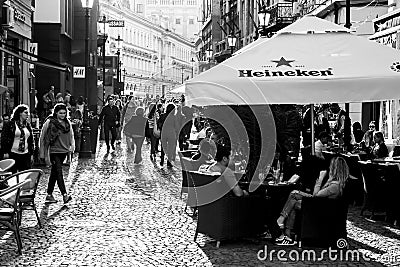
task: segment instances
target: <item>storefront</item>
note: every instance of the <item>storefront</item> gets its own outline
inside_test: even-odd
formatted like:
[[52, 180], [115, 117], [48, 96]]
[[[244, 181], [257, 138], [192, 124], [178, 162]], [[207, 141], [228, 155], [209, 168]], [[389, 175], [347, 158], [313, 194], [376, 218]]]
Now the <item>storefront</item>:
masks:
[[[6, 113], [10, 114], [13, 108], [20, 103], [30, 104], [30, 86], [33, 82], [34, 75], [31, 74], [30, 69], [30, 64], [15, 55], [1, 51], [2, 65], [0, 98], [0, 113], [2, 114]], [[31, 38], [32, 28], [31, 13], [32, 13], [30, 0], [10, 1], [10, 7], [11, 13], [9, 26], [2, 40], [2, 47], [19, 55], [21, 50], [28, 51]]]
[[[382, 44], [386, 45], [395, 49], [400, 49], [400, 9], [396, 9], [384, 15], [379, 17], [374, 20], [375, 34], [368, 38]], [[389, 100], [380, 103], [380, 113], [379, 130], [383, 132], [385, 136], [388, 140], [392, 140], [397, 143], [400, 138], [400, 100]]]

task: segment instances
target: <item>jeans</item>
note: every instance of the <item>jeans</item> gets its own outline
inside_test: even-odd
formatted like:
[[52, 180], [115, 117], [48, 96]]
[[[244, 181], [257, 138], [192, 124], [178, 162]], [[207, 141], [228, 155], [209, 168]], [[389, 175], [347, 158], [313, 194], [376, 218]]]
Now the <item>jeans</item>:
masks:
[[[127, 140], [127, 144], [128, 148], [132, 148], [132, 150], [136, 149], [135, 155], [135, 159], [134, 163], [140, 163], [142, 160], [141, 152], [143, 143], [144, 141], [144, 137], [137, 137], [129, 138], [128, 136]], [[134, 148], [132, 144], [132, 142], [135, 146]]]
[[163, 160], [165, 154], [167, 155], [168, 161], [175, 161], [176, 155], [177, 137], [176, 133], [172, 132], [166, 132], [162, 134], [161, 135], [161, 142], [162, 148], [161, 153], [161, 157]]
[[154, 155], [156, 153], [156, 149], [158, 145], [158, 138], [155, 137], [153, 133], [153, 128], [149, 128], [150, 136], [150, 151], [151, 155]]
[[51, 153], [50, 156], [50, 160], [52, 164], [50, 177], [49, 179], [47, 192], [50, 196], [52, 194], [54, 190], [55, 184], [57, 182], [60, 191], [63, 195], [67, 193], [66, 190], [65, 183], [63, 177], [62, 168], [62, 164], [65, 159], [67, 155], [67, 153]]
[[286, 222], [285, 224], [286, 228], [292, 230], [294, 226], [295, 221], [296, 213], [297, 210], [301, 210], [301, 206], [302, 198], [305, 197], [312, 197], [312, 195], [307, 193], [302, 192], [297, 190], [293, 190], [289, 195], [289, 196], [282, 210], [281, 214], [285, 219], [286, 217]]
[[109, 134], [111, 130], [111, 144], [113, 147], [117, 136], [116, 128], [117, 127], [108, 125], [105, 122], [104, 127], [104, 135], [107, 148], [109, 149], [110, 146], [109, 141], [110, 137]]
[[14, 159], [15, 160], [15, 164], [14, 165], [11, 169], [10, 171], [13, 173], [14, 173], [26, 170], [31, 169], [31, 156], [29, 153], [21, 154], [10, 152], [9, 157], [10, 159]]

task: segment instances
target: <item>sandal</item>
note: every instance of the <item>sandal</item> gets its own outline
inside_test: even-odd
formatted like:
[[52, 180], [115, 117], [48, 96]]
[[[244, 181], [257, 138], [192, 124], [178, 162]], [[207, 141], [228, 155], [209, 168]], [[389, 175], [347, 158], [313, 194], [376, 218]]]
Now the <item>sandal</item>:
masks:
[[283, 240], [283, 241], [277, 243], [277, 245], [284, 246], [293, 246], [297, 244], [297, 242], [286, 236], [285, 236]]

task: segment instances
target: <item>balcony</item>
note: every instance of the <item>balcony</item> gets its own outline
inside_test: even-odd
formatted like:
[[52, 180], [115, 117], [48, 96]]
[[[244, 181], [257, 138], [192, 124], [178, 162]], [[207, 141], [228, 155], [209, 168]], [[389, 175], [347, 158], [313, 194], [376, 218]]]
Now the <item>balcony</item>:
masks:
[[267, 7], [267, 11], [271, 14], [268, 26], [267, 25], [266, 30], [269, 32], [276, 32], [294, 22], [298, 17], [295, 13], [293, 4], [291, 3], [277, 3], [277, 4]]

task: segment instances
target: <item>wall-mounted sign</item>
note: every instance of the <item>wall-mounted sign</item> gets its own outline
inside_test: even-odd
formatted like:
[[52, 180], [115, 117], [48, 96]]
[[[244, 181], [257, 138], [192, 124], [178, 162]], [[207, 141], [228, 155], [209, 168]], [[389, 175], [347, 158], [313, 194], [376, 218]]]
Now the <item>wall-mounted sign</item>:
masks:
[[78, 67], [74, 66], [73, 69], [73, 78], [85, 78], [85, 67]]
[[124, 20], [110, 20], [108, 21], [109, 27], [124, 27]]
[[25, 14], [18, 10], [19, 9], [14, 8], [14, 18], [16, 21], [20, 21], [24, 23], [25, 23], [26, 19], [26, 18]]
[[[29, 51], [27, 51], [37, 56], [38, 54], [38, 43], [30, 43], [30, 41], [28, 45]], [[32, 61], [37, 61], [37, 58], [35, 57], [30, 57]]]

